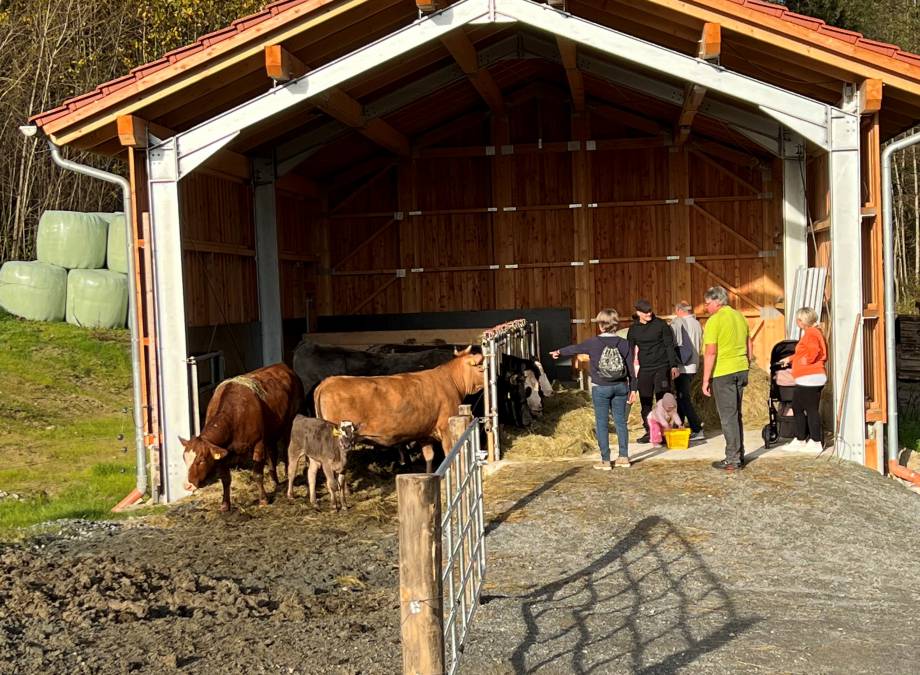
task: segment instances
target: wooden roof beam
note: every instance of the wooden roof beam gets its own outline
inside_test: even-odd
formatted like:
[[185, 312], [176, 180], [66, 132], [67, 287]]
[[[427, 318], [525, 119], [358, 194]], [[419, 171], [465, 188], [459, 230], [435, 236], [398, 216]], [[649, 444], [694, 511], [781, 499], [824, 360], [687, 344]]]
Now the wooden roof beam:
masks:
[[[689, 137], [694, 119], [701, 105], [706, 93], [706, 88], [695, 84], [690, 84], [686, 87], [685, 95], [675, 134], [675, 145], [682, 145]], [[714, 63], [719, 63], [721, 51], [721, 27], [718, 23], [706, 22], [703, 27], [698, 49], [697, 58]]]
[[[161, 139], [166, 139], [176, 135], [175, 131], [153, 122], [148, 121], [136, 115], [129, 115], [118, 116], [116, 123], [118, 138], [121, 146], [132, 148], [147, 148], [149, 144], [149, 134]], [[221, 150], [201, 169], [212, 174], [222, 175], [241, 180], [248, 180], [250, 176], [250, 160], [244, 155], [227, 150]]]
[[577, 113], [582, 113], [585, 109], [585, 88], [583, 75], [578, 68], [577, 61], [577, 46], [575, 42], [569, 39], [557, 35], [556, 40], [557, 44], [571, 93], [573, 109]]
[[479, 66], [478, 57], [475, 47], [462, 28], [451, 32], [441, 37], [440, 41], [448, 51], [493, 113], [499, 115], [504, 114], [504, 104], [501, 91], [488, 70]]
[[682, 109], [678, 121], [674, 141], [675, 145], [682, 145], [689, 137], [694, 119], [698, 112], [706, 93], [706, 88], [695, 84], [688, 84], [685, 90], [685, 94]]
[[267, 75], [275, 82], [286, 82], [306, 73], [308, 69], [302, 61], [292, 54], [280, 44], [273, 44], [265, 47], [265, 63]]
[[[366, 117], [362, 104], [339, 88], [334, 87], [311, 99], [315, 106], [327, 114], [342, 123], [354, 129], [378, 145], [400, 156], [408, 156], [411, 152], [409, 139], [381, 118]], [[276, 44], [265, 47], [265, 58], [266, 74], [276, 82], [286, 82], [306, 74], [310, 67], [289, 53], [282, 45]]]
[[866, 79], [861, 82], [859, 88], [859, 110], [861, 115], [868, 115], [876, 113], [880, 111], [882, 106], [883, 90], [883, 84], [881, 80], [877, 79]]
[[706, 22], [703, 27], [702, 34], [699, 44], [698, 58], [715, 63], [719, 63], [721, 52], [721, 24], [710, 22]]
[[424, 14], [429, 14], [444, 8], [448, 4], [448, 0], [416, 0], [416, 5], [419, 11]]

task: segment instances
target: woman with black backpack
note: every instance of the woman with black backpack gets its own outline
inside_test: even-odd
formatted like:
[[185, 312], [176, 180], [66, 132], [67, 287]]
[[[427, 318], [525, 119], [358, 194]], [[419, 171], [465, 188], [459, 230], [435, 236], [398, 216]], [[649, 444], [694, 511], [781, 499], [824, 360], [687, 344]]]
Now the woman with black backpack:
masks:
[[[617, 310], [608, 308], [600, 311], [592, 322], [598, 325], [600, 334], [579, 344], [568, 346], [549, 353], [555, 360], [562, 356], [573, 356], [584, 353], [589, 354], [592, 385], [591, 392], [595, 416], [596, 432], [602, 461], [593, 467], [600, 470], [609, 470], [614, 467], [629, 467], [628, 449], [627, 404], [635, 401], [637, 394], [637, 384], [631, 351], [627, 340], [614, 334], [619, 322]], [[618, 442], [618, 458], [614, 461], [610, 460], [609, 432], [609, 418], [612, 410]]]

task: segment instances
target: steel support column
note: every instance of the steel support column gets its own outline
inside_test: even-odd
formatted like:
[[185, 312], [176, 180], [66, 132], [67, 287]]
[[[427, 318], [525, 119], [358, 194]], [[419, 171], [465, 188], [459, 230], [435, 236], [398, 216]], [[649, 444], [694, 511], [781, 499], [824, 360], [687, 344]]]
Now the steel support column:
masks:
[[190, 396], [187, 357], [188, 357], [179, 197], [178, 188], [178, 161], [175, 139], [171, 139], [148, 152], [148, 164], [151, 228], [156, 295], [157, 346], [159, 371], [158, 383], [160, 395], [162, 433], [160, 462], [162, 498], [169, 503], [188, 494], [184, 487], [187, 477], [180, 437], [187, 438], [191, 435]]
[[861, 317], [863, 306], [860, 166], [859, 143], [859, 117], [833, 108], [827, 122], [832, 147], [829, 154], [828, 175], [830, 196], [831, 244], [831, 288], [830, 309], [832, 325], [832, 345], [831, 356], [835, 415], [838, 409], [842, 410], [841, 420], [835, 420], [836, 450], [841, 457], [863, 464], [865, 460], [865, 414], [863, 332]]
[[787, 329], [789, 324], [788, 316], [799, 308], [790, 306], [795, 284], [796, 271], [800, 268], [808, 268], [806, 182], [805, 177], [805, 143], [803, 138], [789, 131], [783, 131], [782, 138], [783, 179], [783, 245], [785, 310], [787, 317]]
[[252, 172], [254, 183], [254, 194], [253, 199], [260, 326], [262, 346], [262, 365], [266, 366], [283, 361], [283, 339], [278, 240], [276, 216], [275, 165], [272, 159], [258, 159], [253, 161]]

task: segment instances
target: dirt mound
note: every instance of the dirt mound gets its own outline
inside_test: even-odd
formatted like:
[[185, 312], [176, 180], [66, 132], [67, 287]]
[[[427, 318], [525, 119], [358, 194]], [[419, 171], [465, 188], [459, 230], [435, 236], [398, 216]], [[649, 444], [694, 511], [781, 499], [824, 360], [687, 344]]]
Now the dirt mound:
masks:
[[104, 526], [71, 520], [42, 527], [24, 544], [0, 546], [0, 673], [95, 672], [176, 672], [188, 668], [199, 672], [390, 673], [399, 670], [399, 614], [394, 475], [385, 471], [389, 456], [356, 453], [351, 508], [347, 513], [330, 513], [325, 488], [320, 488], [322, 511], [315, 511], [305, 499], [306, 487], [298, 480], [295, 500], [287, 500], [282, 487], [269, 507], [256, 507], [256, 490], [247, 472], [234, 472], [231, 514], [218, 512], [219, 483], [163, 513]]
[[179, 617], [199, 618], [205, 616], [228, 620], [245, 617], [282, 619], [289, 618], [304, 618], [306, 612], [303, 601], [292, 596], [281, 600], [264, 586], [247, 587], [232, 578], [219, 578], [184, 570], [172, 573], [141, 564], [120, 562], [110, 555], [85, 556], [77, 559], [57, 560], [26, 550], [8, 550], [0, 556], [0, 596], [4, 601], [0, 607], [0, 623], [26, 616], [50, 622], [59, 622], [87, 627], [93, 625]]

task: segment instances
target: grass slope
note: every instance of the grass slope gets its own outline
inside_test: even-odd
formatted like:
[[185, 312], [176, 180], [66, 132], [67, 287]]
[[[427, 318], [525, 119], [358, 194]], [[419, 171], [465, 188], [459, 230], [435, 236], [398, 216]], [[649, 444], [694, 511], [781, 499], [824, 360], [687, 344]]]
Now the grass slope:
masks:
[[133, 425], [131, 419], [131, 371], [129, 337], [127, 330], [88, 330], [66, 324], [22, 321], [0, 310], [0, 491], [21, 495], [21, 500], [0, 499], [0, 538], [14, 537], [18, 528], [47, 520], [78, 517], [96, 519], [108, 516], [111, 507], [134, 487]]

